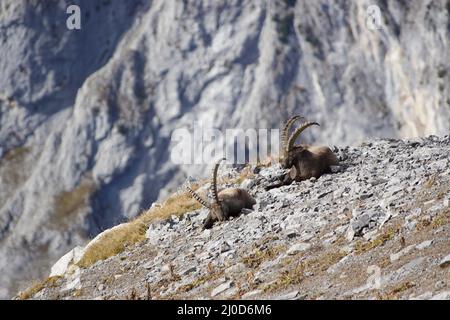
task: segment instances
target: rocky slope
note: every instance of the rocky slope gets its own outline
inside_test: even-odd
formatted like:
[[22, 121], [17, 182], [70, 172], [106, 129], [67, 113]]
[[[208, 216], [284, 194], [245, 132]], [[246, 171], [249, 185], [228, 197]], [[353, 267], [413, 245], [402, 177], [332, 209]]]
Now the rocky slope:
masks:
[[[7, 297], [28, 281], [43, 274], [56, 259], [73, 246], [84, 243], [100, 231], [137, 214], [159, 198], [163, 198], [180, 184], [187, 175], [201, 176], [206, 165], [176, 165], [170, 161], [171, 135], [175, 128], [193, 128], [194, 120], [214, 128], [273, 128], [290, 115], [300, 113], [320, 122], [323, 130], [311, 131], [310, 138], [329, 143], [344, 145], [360, 142], [367, 137], [405, 137], [447, 133], [450, 125], [449, 106], [450, 63], [448, 58], [450, 5], [448, 1], [264, 1], [201, 1], [81, 0], [77, 1], [1, 0], [0, 5], [0, 223], [0, 297]], [[82, 30], [66, 29], [66, 7], [74, 2], [80, 5]], [[367, 27], [367, 6], [375, 3], [381, 8], [383, 28], [374, 30]]]
[[[72, 265], [62, 277], [55, 277], [22, 296], [37, 299], [193, 299], [240, 298], [244, 299], [267, 298], [296, 299], [450, 299], [450, 137], [432, 137], [410, 140], [372, 140], [357, 147], [334, 148], [342, 162], [330, 174], [268, 191], [263, 187], [272, 182], [279, 172], [277, 166], [253, 168], [255, 174], [249, 175], [239, 184], [255, 196], [257, 203], [252, 211], [203, 231], [200, 225], [208, 212], [199, 210], [151, 223], [147, 231], [147, 239], [114, 256], [82, 269]], [[222, 169], [222, 173], [228, 179], [242, 173]]]

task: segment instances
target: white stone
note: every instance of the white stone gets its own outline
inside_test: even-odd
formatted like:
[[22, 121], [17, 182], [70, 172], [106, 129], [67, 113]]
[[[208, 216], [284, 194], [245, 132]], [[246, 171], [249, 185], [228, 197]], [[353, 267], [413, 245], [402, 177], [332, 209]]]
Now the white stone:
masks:
[[390, 212], [387, 212], [386, 214], [381, 221], [379, 226], [378, 229], [381, 230], [381, 229], [384, 225], [392, 216]]
[[299, 295], [299, 291], [297, 290], [295, 291], [294, 291], [284, 294], [275, 298], [278, 300], [291, 300], [296, 299]]
[[79, 262], [84, 253], [84, 248], [79, 246], [77, 246], [71, 250], [59, 259], [51, 268], [50, 277], [57, 276], [63, 276], [68, 270], [70, 266], [75, 264]]
[[416, 244], [416, 249], [421, 250], [422, 250], [429, 247], [433, 244], [433, 240], [426, 240], [421, 243], [417, 245]]
[[442, 268], [444, 268], [450, 265], [450, 254], [447, 255], [447, 256], [442, 259], [439, 263], [439, 266]]
[[307, 243], [299, 243], [292, 246], [288, 249], [286, 253], [289, 255], [294, 255], [301, 252], [305, 251], [311, 248], [311, 244]]
[[227, 290], [230, 289], [233, 284], [233, 281], [228, 281], [224, 283], [223, 283], [214, 289], [213, 289], [211, 293], [211, 297], [214, 297]]
[[81, 289], [82, 285], [81, 284], [81, 270], [78, 268], [69, 278], [67, 283], [63, 290], [64, 291], [76, 290]]
[[352, 225], [349, 225], [346, 235], [346, 239], [348, 242], [352, 241], [355, 235], [355, 232], [351, 226]]
[[390, 261], [393, 262], [399, 259], [404, 255], [407, 254], [412, 251], [415, 247], [414, 245], [410, 245], [410, 246], [404, 248], [398, 252], [390, 255]]
[[410, 297], [411, 300], [427, 300], [431, 298], [432, 298], [433, 295], [431, 291], [428, 291], [424, 293], [417, 296]]
[[235, 274], [244, 272], [246, 269], [246, 268], [245, 264], [241, 263], [237, 263], [231, 266], [226, 269], [225, 268], [225, 273], [228, 274]]
[[435, 295], [430, 299], [433, 300], [450, 300], [450, 291], [445, 291], [440, 293], [436, 295]]
[[248, 178], [244, 180], [241, 184], [241, 188], [247, 189], [248, 190], [252, 188], [255, 184], [255, 183], [254, 179], [248, 179]]
[[263, 293], [263, 291], [258, 289], [256, 290], [255, 290], [248, 292], [243, 295], [242, 294], [242, 299], [248, 299], [252, 297], [254, 297], [258, 295]]

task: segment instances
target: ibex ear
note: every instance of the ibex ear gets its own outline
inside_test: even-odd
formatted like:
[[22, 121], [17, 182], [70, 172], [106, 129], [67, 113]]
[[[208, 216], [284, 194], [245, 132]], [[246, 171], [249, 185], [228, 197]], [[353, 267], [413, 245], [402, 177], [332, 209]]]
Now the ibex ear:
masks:
[[292, 180], [294, 180], [296, 178], [297, 174], [297, 170], [295, 166], [293, 166], [290, 168], [289, 175]]

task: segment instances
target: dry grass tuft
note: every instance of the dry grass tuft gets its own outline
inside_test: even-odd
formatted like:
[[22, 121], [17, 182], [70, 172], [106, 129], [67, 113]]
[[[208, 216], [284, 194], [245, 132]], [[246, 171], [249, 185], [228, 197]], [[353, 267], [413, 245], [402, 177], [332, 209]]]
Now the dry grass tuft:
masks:
[[62, 192], [55, 197], [55, 210], [58, 216], [66, 216], [77, 211], [82, 208], [87, 207], [90, 195], [94, 192], [96, 188], [94, 183], [91, 178], [84, 178], [81, 182], [77, 187], [70, 191], [66, 191]]
[[336, 251], [328, 252], [322, 255], [317, 258], [312, 260], [307, 263], [307, 268], [310, 270], [316, 270], [325, 271], [330, 267], [332, 266], [338, 262], [348, 254], [343, 251], [338, 250]]
[[46, 287], [53, 287], [56, 285], [56, 281], [60, 279], [62, 277], [58, 276], [53, 276], [55, 277], [50, 277], [42, 281], [35, 283], [23, 291], [18, 294], [18, 299], [22, 300], [26, 300], [32, 297]]
[[266, 167], [266, 168], [271, 166], [280, 162], [280, 156], [278, 155], [270, 155], [265, 159], [257, 163], [257, 167]]
[[6, 152], [4, 156], [0, 160], [0, 175], [3, 181], [8, 187], [7, 189], [13, 190], [15, 188], [26, 180], [27, 170], [25, 170], [27, 158], [28, 158], [31, 151], [30, 147], [21, 146], [10, 150]]
[[423, 186], [426, 188], [430, 188], [434, 186], [438, 180], [438, 174], [434, 174], [432, 175], [424, 182]]
[[16, 161], [21, 159], [32, 150], [31, 149], [30, 147], [22, 146], [10, 150], [7, 152], [6, 153], [3, 159], [5, 161]]
[[273, 247], [269, 247], [263, 250], [262, 250], [258, 248], [248, 255], [243, 257], [242, 259], [242, 263], [243, 263], [249, 268], [250, 268], [254, 269], [259, 267], [263, 262], [267, 261], [272, 260], [278, 256], [286, 248], [283, 246], [275, 246]]
[[[251, 168], [252, 169], [250, 165], [246, 165], [240, 172], [231, 176], [224, 176], [218, 177], [218, 185], [221, 184], [232, 184], [236, 186], [240, 185], [245, 179], [254, 177], [256, 175], [252, 172]], [[210, 183], [212, 182], [211, 178], [210, 180], [204, 181]]]
[[173, 215], [180, 216], [187, 212], [193, 211], [200, 208], [200, 205], [187, 194], [183, 193], [171, 197], [158, 207], [151, 208], [132, 221], [123, 224], [106, 231], [98, 236], [99, 238], [95, 241], [91, 241], [92, 245], [88, 245], [84, 254], [78, 266], [86, 268], [98, 261], [103, 260], [121, 253], [126, 247], [145, 240], [145, 234], [150, 223], [157, 220], [163, 220], [169, 218]]
[[86, 246], [85, 252], [82, 258], [77, 264], [80, 267], [85, 268], [100, 260], [103, 260], [116, 255], [123, 251], [128, 246], [132, 245], [145, 239], [146, 226], [142, 223], [126, 223], [117, 226], [100, 234], [99, 236]]
[[178, 216], [182, 216], [184, 213], [194, 211], [201, 208], [201, 205], [197, 201], [190, 197], [190, 195], [186, 193], [181, 193], [183, 194], [176, 195], [169, 198], [159, 207], [152, 208], [145, 212], [135, 219], [132, 223], [143, 223], [148, 224], [154, 221], [168, 219], [173, 215]]
[[447, 211], [440, 214], [433, 218], [433, 219], [431, 222], [431, 226], [434, 230], [434, 228], [438, 228], [445, 225], [450, 223], [450, 210], [445, 210]]
[[399, 294], [412, 288], [416, 286], [417, 285], [409, 281], [407, 281], [399, 284], [389, 291], [385, 293], [382, 293], [378, 292], [377, 295], [377, 299], [380, 300], [392, 300], [399, 299]]
[[414, 283], [408, 281], [403, 283], [402, 283], [397, 286], [396, 287], [392, 289], [390, 293], [395, 295], [402, 292], [407, 290], [416, 286]]
[[391, 263], [390, 257], [386, 255], [381, 258], [377, 264], [379, 267], [383, 269], [388, 267]]
[[266, 293], [276, 292], [287, 288], [292, 285], [298, 285], [304, 280], [304, 273], [309, 271], [320, 272], [325, 272], [330, 267], [347, 255], [344, 251], [330, 251], [316, 257], [314, 257], [299, 263], [297, 258], [293, 257], [287, 258], [282, 261], [283, 270], [275, 280], [263, 286], [262, 290]]
[[263, 287], [263, 291], [266, 293], [279, 291], [280, 290], [286, 288], [291, 285], [297, 285], [301, 283], [304, 278], [304, 266], [302, 263], [298, 263], [297, 265], [292, 268], [284, 270], [281, 272], [276, 280], [268, 284]]
[[364, 242], [360, 241], [356, 243], [355, 249], [355, 253], [357, 254], [361, 254], [383, 245], [394, 237], [396, 233], [399, 229], [399, 227], [391, 227], [389, 228], [388, 228], [381, 234], [375, 239], [369, 242]]
[[177, 289], [175, 293], [169, 295], [162, 298], [169, 299], [171, 299], [176, 297], [177, 294], [180, 294], [188, 292], [196, 288], [208, 283], [211, 283], [224, 275], [224, 269], [222, 268], [217, 268], [213, 266], [210, 264], [208, 267], [207, 273], [194, 280], [190, 283], [181, 286]]

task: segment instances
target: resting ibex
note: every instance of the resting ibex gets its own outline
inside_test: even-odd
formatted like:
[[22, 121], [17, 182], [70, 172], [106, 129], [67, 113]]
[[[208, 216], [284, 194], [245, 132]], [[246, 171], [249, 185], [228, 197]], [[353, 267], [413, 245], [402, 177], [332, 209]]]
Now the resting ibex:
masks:
[[251, 209], [256, 202], [252, 196], [244, 189], [238, 188], [228, 188], [217, 192], [217, 173], [220, 163], [224, 159], [220, 159], [214, 166], [212, 175], [213, 177], [211, 185], [211, 191], [213, 198], [212, 203], [209, 203], [201, 197], [188, 186], [187, 189], [194, 199], [197, 200], [200, 204], [209, 209], [209, 213], [202, 228], [207, 229], [211, 228], [215, 221], [223, 221], [227, 219], [231, 216], [238, 216], [243, 208]]
[[295, 142], [299, 135], [307, 128], [313, 125], [320, 125], [316, 122], [307, 122], [303, 124], [293, 132], [291, 136], [287, 139], [289, 130], [296, 121], [304, 118], [299, 116], [295, 116], [288, 119], [282, 132], [282, 154], [280, 160], [282, 167], [286, 169], [290, 169], [288, 173], [284, 176], [282, 182], [268, 186], [266, 189], [270, 189], [290, 184], [293, 180], [298, 181], [306, 180], [312, 177], [319, 178], [322, 174], [330, 171], [330, 167], [338, 164], [338, 160], [336, 156], [329, 147], [323, 146], [314, 146], [301, 144], [299, 145], [294, 145]]

